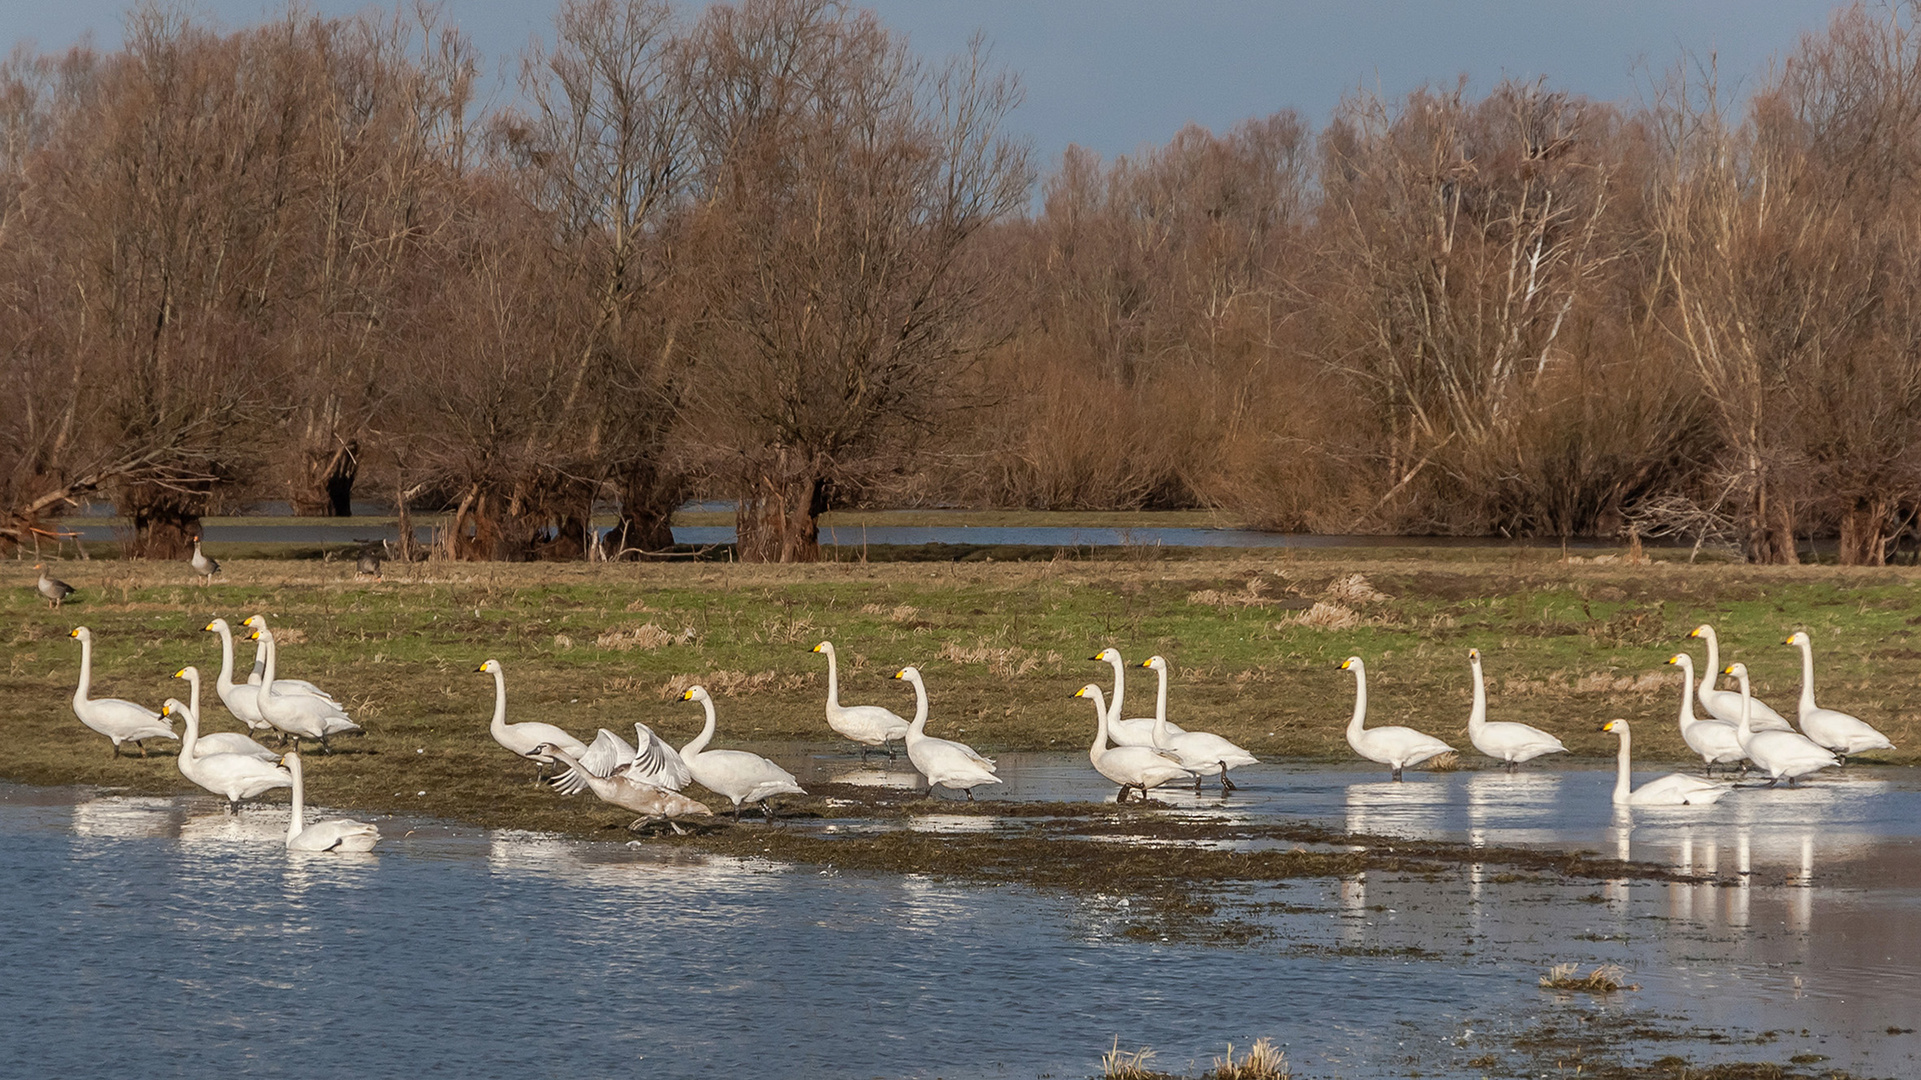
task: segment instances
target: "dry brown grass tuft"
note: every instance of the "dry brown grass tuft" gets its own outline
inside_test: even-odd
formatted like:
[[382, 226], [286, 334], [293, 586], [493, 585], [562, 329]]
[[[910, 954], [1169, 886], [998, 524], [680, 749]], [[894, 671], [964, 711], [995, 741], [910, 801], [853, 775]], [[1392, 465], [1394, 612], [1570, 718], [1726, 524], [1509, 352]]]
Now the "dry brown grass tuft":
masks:
[[742, 671], [716, 670], [699, 675], [681, 674], [671, 677], [660, 688], [659, 695], [662, 700], [678, 699], [688, 688], [698, 685], [704, 687], [716, 698], [749, 696], [764, 693], [789, 693], [812, 687], [818, 681], [814, 673], [786, 674], [770, 670], [750, 674]]
[[1604, 964], [1597, 966], [1584, 976], [1579, 974], [1579, 965], [1572, 962], [1554, 965], [1548, 974], [1538, 980], [1542, 987], [1562, 992], [1580, 992], [1592, 994], [1610, 994], [1624, 989], [1639, 990], [1638, 985], [1625, 984], [1626, 971], [1618, 965]]
[[1204, 1080], [1288, 1080], [1291, 1076], [1284, 1053], [1267, 1038], [1261, 1038], [1255, 1042], [1240, 1060], [1235, 1059], [1233, 1045], [1229, 1043], [1225, 1057], [1215, 1058], [1213, 1069], [1204, 1076]]
[[1275, 624], [1274, 629], [1281, 630], [1294, 626], [1325, 630], [1338, 630], [1349, 629], [1361, 625], [1363, 621], [1360, 615], [1351, 609], [1340, 604], [1326, 601], [1318, 601], [1309, 609]]
[[1458, 770], [1463, 767], [1460, 754], [1451, 751], [1439, 755], [1422, 763], [1420, 767], [1426, 771], [1435, 772], [1445, 772]]
[[969, 648], [952, 642], [945, 643], [937, 654], [937, 658], [960, 664], [986, 664], [990, 673], [1003, 678], [1017, 678], [1038, 669], [1042, 662], [1040, 653], [1018, 647], [1005, 647], [993, 646], [982, 641]]
[[1149, 1064], [1157, 1055], [1151, 1048], [1144, 1047], [1136, 1051], [1126, 1052], [1118, 1050], [1118, 1036], [1116, 1036], [1113, 1047], [1102, 1056], [1102, 1080], [1163, 1080], [1170, 1075], [1151, 1068]]
[[1387, 595], [1374, 588], [1361, 573], [1353, 573], [1337, 579], [1327, 587], [1323, 594], [1327, 600], [1350, 604], [1366, 604], [1384, 601], [1388, 599]]
[[637, 627], [622, 629], [610, 629], [599, 634], [595, 642], [600, 648], [626, 652], [637, 648], [650, 651], [672, 644], [687, 645], [694, 640], [696, 633], [692, 628], [685, 628], [678, 634], [672, 633], [652, 622]]
[[1225, 592], [1213, 589], [1204, 589], [1189, 593], [1187, 597], [1188, 603], [1204, 606], [1225, 607], [1240, 607], [1270, 605], [1283, 602], [1285, 598], [1277, 595], [1270, 595], [1271, 583], [1260, 574], [1249, 578], [1239, 592]]
[[860, 608], [861, 614], [883, 616], [894, 622], [902, 623], [914, 620], [919, 614], [919, 609], [909, 604], [898, 604], [891, 607], [877, 603], [867, 603]]

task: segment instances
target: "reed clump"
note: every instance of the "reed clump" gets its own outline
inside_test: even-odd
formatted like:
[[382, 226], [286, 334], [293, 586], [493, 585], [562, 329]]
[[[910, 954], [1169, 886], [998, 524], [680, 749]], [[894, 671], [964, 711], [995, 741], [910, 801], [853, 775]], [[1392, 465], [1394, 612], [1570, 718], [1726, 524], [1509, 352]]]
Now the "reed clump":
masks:
[[1542, 987], [1562, 992], [1579, 992], [1599, 995], [1614, 993], [1623, 990], [1639, 990], [1638, 985], [1626, 984], [1626, 970], [1615, 964], [1600, 964], [1584, 975], [1579, 974], [1579, 964], [1570, 962], [1554, 965], [1547, 975], [1538, 980]]
[[1216, 1058], [1213, 1069], [1204, 1075], [1203, 1080], [1288, 1080], [1292, 1075], [1288, 1067], [1285, 1052], [1276, 1046], [1271, 1039], [1263, 1037], [1255, 1041], [1240, 1058], [1236, 1058], [1233, 1044], [1229, 1042], [1225, 1056]]
[[1118, 1046], [1118, 1036], [1116, 1036], [1112, 1048], [1102, 1056], [1102, 1080], [1171, 1080], [1172, 1075], [1155, 1069], [1149, 1064], [1156, 1056], [1156, 1052], [1146, 1046], [1134, 1051], [1121, 1051]]

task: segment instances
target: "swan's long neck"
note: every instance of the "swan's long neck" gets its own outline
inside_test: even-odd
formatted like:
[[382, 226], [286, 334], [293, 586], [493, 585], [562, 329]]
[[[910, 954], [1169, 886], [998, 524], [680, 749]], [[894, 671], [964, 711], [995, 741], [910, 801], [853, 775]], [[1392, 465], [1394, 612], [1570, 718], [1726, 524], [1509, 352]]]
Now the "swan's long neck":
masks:
[[916, 709], [914, 718], [910, 725], [906, 738], [909, 741], [917, 741], [924, 737], [924, 729], [928, 719], [929, 711], [928, 699], [924, 684], [920, 678], [916, 677], [911, 680], [916, 696]]
[[1611, 800], [1618, 805], [1628, 802], [1631, 790], [1631, 733], [1624, 726], [1619, 732], [1619, 747], [1617, 755], [1617, 777]]
[[289, 754], [286, 764], [291, 774], [292, 784], [291, 816], [289, 820], [288, 839], [292, 842], [304, 829], [304, 784], [301, 760], [297, 754]]
[[270, 639], [263, 636], [257, 647], [248, 679], [248, 683], [259, 684], [264, 678], [263, 669], [266, 655], [271, 647], [267, 644]]
[[1108, 710], [1107, 715], [1110, 722], [1118, 721], [1121, 717], [1121, 711], [1123, 707], [1124, 687], [1124, 678], [1123, 663], [1118, 657], [1109, 661], [1114, 669], [1115, 683], [1113, 694], [1107, 706]]
[[76, 709], [83, 707], [88, 701], [91, 679], [91, 637], [82, 637], [80, 641], [82, 649], [82, 660], [78, 685], [73, 699]]
[[1095, 688], [1092, 698], [1097, 714], [1097, 726], [1095, 736], [1090, 749], [1090, 757], [1096, 764], [1107, 748], [1108, 736], [1107, 708], [1098, 690]]
[[1744, 671], [1737, 676], [1741, 697], [1741, 705], [1737, 730], [1737, 740], [1744, 750], [1752, 739], [1753, 731], [1751, 725], [1753, 701], [1749, 679]]
[[701, 699], [706, 719], [701, 732], [681, 749], [680, 753], [685, 758], [699, 754], [711, 741], [716, 731], [716, 715], [714, 706], [710, 697]]
[[271, 632], [263, 628], [259, 632], [259, 652], [265, 655], [265, 671], [258, 695], [258, 700], [263, 703], [278, 698], [273, 689], [276, 674], [277, 652]]
[[223, 622], [216, 627], [222, 643], [222, 665], [216, 681], [217, 690], [224, 696], [235, 686], [232, 678], [234, 666], [235, 646], [230, 628]]
[[1476, 731], [1486, 725], [1486, 699], [1481, 661], [1477, 658], [1471, 662], [1473, 674], [1473, 699], [1468, 725], [1470, 731]]
[[1811, 644], [1804, 640], [1799, 646], [1802, 659], [1802, 686], [1798, 712], [1803, 719], [1816, 710], [1816, 706], [1813, 688], [1813, 666]]
[[830, 647], [824, 651], [829, 663], [829, 683], [827, 701], [827, 707], [831, 710], [837, 710], [839, 706], [838, 698], [837, 659], [834, 650]]
[[178, 752], [180, 760], [184, 762], [193, 760], [199, 732], [197, 712], [190, 707], [185, 712], [183, 719], [184, 724], [180, 747]]
[[1678, 720], [1680, 728], [1684, 731], [1696, 721], [1692, 708], [1693, 703], [1694, 679], [1691, 657], [1681, 654], [1680, 666], [1684, 674]]
[[1169, 745], [1170, 735], [1167, 729], [1167, 711], [1168, 677], [1166, 665], [1157, 668], [1158, 681], [1155, 723], [1152, 730], [1152, 736], [1155, 746], [1164, 748]]
[[1700, 682], [1700, 693], [1705, 704], [1707, 695], [1714, 690], [1714, 682], [1720, 669], [1717, 636], [1712, 627], [1708, 627], [1703, 635], [1706, 647], [1706, 662]]
[[1356, 695], [1354, 711], [1347, 729], [1348, 739], [1358, 738], [1363, 731], [1366, 714], [1367, 692], [1364, 666], [1356, 665], [1351, 669], [1356, 677]]
[[196, 718], [200, 710], [201, 687], [198, 672], [194, 671], [187, 676], [187, 681], [190, 689], [189, 710]]
[[490, 727], [492, 733], [497, 739], [507, 735], [506, 722], [506, 696], [503, 670], [496, 669], [493, 673], [496, 685], [496, 704]]

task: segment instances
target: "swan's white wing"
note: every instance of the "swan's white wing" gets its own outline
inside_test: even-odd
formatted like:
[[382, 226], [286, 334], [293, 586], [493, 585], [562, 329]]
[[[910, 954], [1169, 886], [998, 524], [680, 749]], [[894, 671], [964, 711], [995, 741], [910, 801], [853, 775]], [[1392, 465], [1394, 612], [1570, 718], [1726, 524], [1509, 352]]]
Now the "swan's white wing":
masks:
[[634, 780], [677, 792], [691, 782], [692, 775], [678, 752], [645, 724], [635, 723], [637, 748], [625, 770], [625, 775]]
[[266, 762], [277, 762], [281, 756], [270, 748], [263, 746], [244, 734], [229, 732], [219, 732], [199, 736], [194, 749], [195, 757], [205, 757], [217, 754], [238, 754]]
[[619, 736], [602, 727], [593, 742], [579, 759], [580, 766], [595, 777], [605, 778], [611, 776], [616, 770], [634, 760], [637, 752]]
[[311, 824], [286, 843], [289, 850], [315, 852], [338, 851], [370, 851], [380, 838], [379, 830], [374, 825], [345, 819], [331, 819]]

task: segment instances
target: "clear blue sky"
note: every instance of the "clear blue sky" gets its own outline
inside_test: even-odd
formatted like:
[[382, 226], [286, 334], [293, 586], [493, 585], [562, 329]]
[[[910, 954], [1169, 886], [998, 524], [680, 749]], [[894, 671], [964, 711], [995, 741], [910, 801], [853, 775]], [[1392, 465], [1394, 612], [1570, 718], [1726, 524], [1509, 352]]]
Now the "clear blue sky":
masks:
[[[1321, 125], [1343, 93], [1362, 86], [1396, 96], [1429, 81], [1450, 83], [1462, 73], [1483, 90], [1504, 76], [1545, 76], [1556, 86], [1601, 99], [1631, 100], [1645, 84], [1647, 70], [1663, 70], [1685, 51], [1718, 54], [1723, 80], [1748, 80], [1793, 47], [1801, 32], [1821, 29], [1836, 4], [1829, 0], [1473, 0], [1267, 0], [869, 0], [887, 24], [908, 33], [921, 52], [939, 55], [959, 51], [973, 32], [984, 30], [1002, 61], [1022, 74], [1028, 100], [1015, 121], [1047, 161], [1074, 142], [1109, 156], [1164, 141], [1189, 120], [1221, 131], [1243, 118], [1291, 106]], [[118, 43], [122, 0], [0, 0], [0, 38], [35, 41], [43, 49], [63, 49], [91, 31], [99, 47]], [[473, 38], [495, 67], [548, 27], [556, 0], [448, 0], [444, 8]], [[284, 9], [261, 0], [199, 0], [187, 8], [234, 27]], [[337, 15], [368, 6], [351, 0], [307, 0], [311, 9]]]

